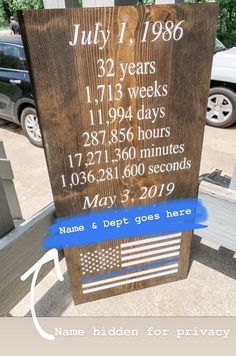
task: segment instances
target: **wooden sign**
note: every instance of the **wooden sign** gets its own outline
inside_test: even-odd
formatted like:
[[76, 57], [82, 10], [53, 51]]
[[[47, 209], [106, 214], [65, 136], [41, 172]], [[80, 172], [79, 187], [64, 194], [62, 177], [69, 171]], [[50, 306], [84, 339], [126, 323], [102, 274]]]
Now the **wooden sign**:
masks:
[[[25, 44], [34, 92], [57, 215], [61, 217], [120, 207], [132, 207], [150, 203], [197, 197], [198, 179], [215, 34], [215, 26], [218, 4], [181, 4], [173, 5], [80, 9], [22, 11], [20, 16], [23, 39]], [[192, 232], [187, 231], [170, 234], [158, 234], [154, 236], [140, 236], [91, 245], [81, 248], [66, 249], [65, 253], [73, 297], [76, 304], [90, 301], [185, 278], [187, 274]]]

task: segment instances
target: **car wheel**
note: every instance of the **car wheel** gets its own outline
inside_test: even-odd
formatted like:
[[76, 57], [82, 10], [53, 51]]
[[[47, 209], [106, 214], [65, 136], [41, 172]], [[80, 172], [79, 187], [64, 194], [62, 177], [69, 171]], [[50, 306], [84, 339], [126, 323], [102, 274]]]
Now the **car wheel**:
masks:
[[231, 90], [227, 88], [219, 87], [214, 87], [216, 88], [211, 88], [209, 92], [208, 103], [206, 118], [206, 124], [217, 127], [227, 127], [231, 125], [236, 122], [236, 93]]
[[25, 134], [32, 144], [38, 147], [42, 147], [42, 141], [41, 134], [35, 109], [31, 107], [28, 107], [23, 110], [21, 114], [21, 122], [23, 130]]

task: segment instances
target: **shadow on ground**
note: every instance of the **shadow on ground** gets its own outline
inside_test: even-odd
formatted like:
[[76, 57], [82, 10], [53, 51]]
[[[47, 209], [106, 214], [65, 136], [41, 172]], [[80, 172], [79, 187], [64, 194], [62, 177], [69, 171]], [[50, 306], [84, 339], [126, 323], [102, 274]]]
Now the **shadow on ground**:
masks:
[[236, 279], [236, 258], [234, 258], [235, 252], [221, 246], [220, 246], [218, 250], [205, 245], [201, 242], [201, 238], [195, 235], [193, 236], [192, 245], [190, 263], [190, 269], [192, 263], [194, 260], [208, 267], [233, 279]]
[[24, 136], [23, 130], [21, 126], [16, 124], [12, 122], [10, 122], [3, 120], [0, 119], [0, 128], [17, 134]]
[[[36, 314], [39, 316], [61, 316], [64, 311], [68, 308], [72, 301], [71, 293], [70, 293], [68, 273], [66, 272], [63, 276], [65, 281], [61, 282], [59, 281], [55, 283], [41, 299], [36, 303], [35, 308]], [[31, 312], [29, 312], [24, 316], [28, 317], [31, 316]]]

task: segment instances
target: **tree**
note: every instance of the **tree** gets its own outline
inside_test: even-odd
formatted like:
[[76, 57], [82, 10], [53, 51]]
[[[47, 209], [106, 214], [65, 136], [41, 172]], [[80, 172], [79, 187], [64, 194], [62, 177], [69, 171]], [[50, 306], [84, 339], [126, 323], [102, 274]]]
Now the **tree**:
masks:
[[15, 12], [20, 9], [38, 9], [43, 8], [43, 0], [12, 0], [8, 1], [13, 12]]
[[155, 0], [137, 0], [137, 4], [140, 5], [154, 5], [155, 4]]
[[[236, 46], [236, 9], [235, 0], [217, 0], [215, 1], [219, 3], [219, 16], [217, 22], [217, 38], [223, 42], [226, 47], [229, 47]], [[212, 2], [212, 0], [183, 0], [186, 2], [198, 3], [201, 2]]]
[[236, 46], [236, 7], [235, 0], [219, 0], [220, 5], [220, 9], [218, 21], [218, 38], [228, 47]]
[[0, 0], [0, 26], [4, 25], [5, 24], [6, 24], [9, 19], [9, 18], [11, 15], [11, 11], [9, 7], [9, 1], [4, 0]]
[[10, 15], [16, 16], [16, 11], [20, 9], [36, 9], [43, 8], [43, 0], [0, 0], [0, 26], [10, 20], [9, 19]]

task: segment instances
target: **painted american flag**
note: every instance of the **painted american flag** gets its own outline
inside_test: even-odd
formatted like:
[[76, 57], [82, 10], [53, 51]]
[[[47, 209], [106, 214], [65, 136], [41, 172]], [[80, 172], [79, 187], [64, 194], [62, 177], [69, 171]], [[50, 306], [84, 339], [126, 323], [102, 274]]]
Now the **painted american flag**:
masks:
[[91, 293], [132, 283], [173, 274], [178, 272], [179, 257], [181, 240], [181, 233], [175, 233], [149, 238], [141, 239], [134, 241], [122, 243], [114, 247], [110, 247], [106, 249], [90, 251], [85, 253], [80, 254], [82, 273], [83, 277], [81, 279], [83, 294]]

